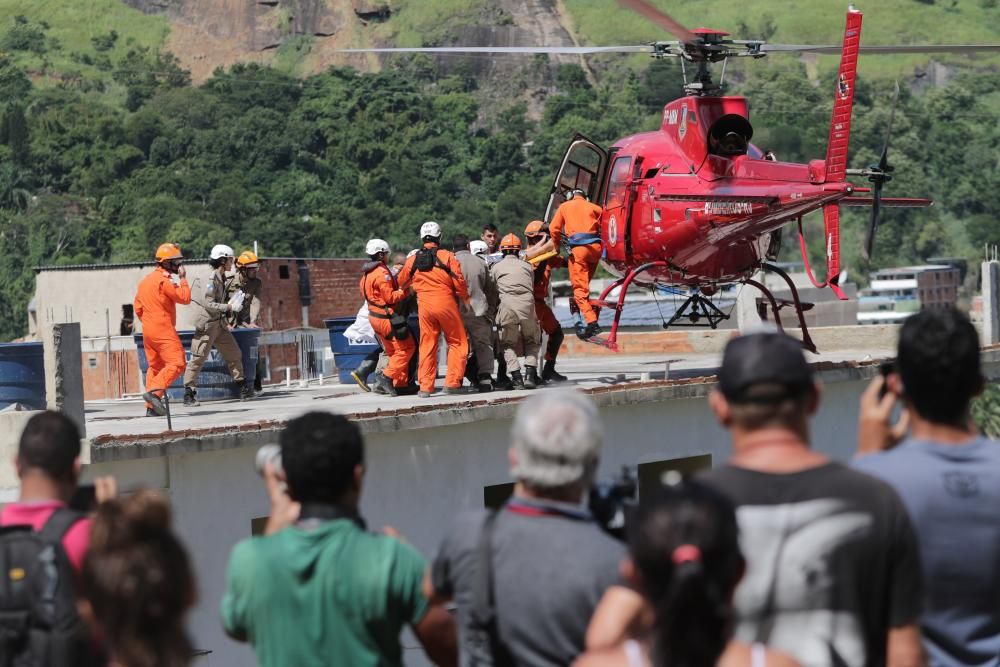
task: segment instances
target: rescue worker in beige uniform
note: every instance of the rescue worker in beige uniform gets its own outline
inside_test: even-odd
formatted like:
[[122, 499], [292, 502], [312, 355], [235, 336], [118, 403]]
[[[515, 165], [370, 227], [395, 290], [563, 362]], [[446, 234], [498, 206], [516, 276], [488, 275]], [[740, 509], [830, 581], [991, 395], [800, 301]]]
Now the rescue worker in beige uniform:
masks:
[[185, 394], [183, 403], [187, 406], [195, 406], [199, 404], [196, 397], [196, 386], [199, 373], [206, 362], [214, 344], [223, 357], [235, 382], [240, 388], [240, 398], [245, 401], [253, 396], [253, 389], [246, 384], [242, 364], [242, 353], [231, 332], [226, 317], [236, 310], [226, 298], [226, 272], [233, 264], [233, 249], [224, 245], [217, 245], [211, 249], [210, 264], [214, 270], [207, 285], [198, 298], [191, 297], [201, 307], [195, 319], [195, 331], [191, 346], [191, 356], [184, 375]]
[[485, 261], [471, 252], [469, 241], [465, 235], [459, 234], [454, 237], [454, 251], [466, 280], [470, 296], [469, 305], [460, 305], [460, 314], [468, 334], [472, 356], [467, 368], [466, 377], [479, 392], [489, 392], [493, 390], [492, 378], [494, 357], [493, 340], [493, 322], [498, 301], [496, 288]]
[[226, 318], [231, 328], [243, 327], [260, 328], [260, 321], [262, 281], [257, 276], [259, 265], [259, 259], [254, 252], [248, 250], [241, 253], [235, 260], [236, 273], [226, 281], [226, 298], [227, 302], [233, 298], [238, 290], [244, 294], [242, 308], [229, 314]]
[[[261, 308], [262, 281], [258, 276], [260, 261], [256, 253], [250, 250], [245, 250], [235, 259], [236, 273], [226, 281], [226, 300], [230, 302], [238, 291], [243, 293], [244, 297], [242, 308], [228, 315], [227, 320], [231, 329], [242, 327], [253, 328], [261, 328], [260, 318]], [[259, 353], [253, 384], [254, 393], [259, 395], [262, 391], [262, 379], [266, 368], [264, 355]]]
[[[534, 389], [539, 383], [537, 372], [537, 361], [540, 345], [540, 330], [534, 304], [534, 271], [530, 264], [519, 257], [522, 246], [520, 239], [514, 234], [509, 234], [501, 240], [500, 249], [504, 258], [490, 268], [499, 294], [499, 304], [497, 320], [500, 327], [499, 341], [511, 380], [515, 389]], [[522, 377], [516, 349], [519, 343], [523, 344], [524, 358], [524, 373]]]

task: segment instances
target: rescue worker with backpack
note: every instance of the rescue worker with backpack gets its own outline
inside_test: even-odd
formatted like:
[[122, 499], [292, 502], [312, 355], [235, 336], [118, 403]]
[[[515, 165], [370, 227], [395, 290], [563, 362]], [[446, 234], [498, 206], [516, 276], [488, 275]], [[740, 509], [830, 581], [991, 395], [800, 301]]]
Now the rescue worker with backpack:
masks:
[[573, 288], [574, 302], [584, 322], [577, 327], [577, 337], [586, 340], [601, 332], [597, 314], [590, 303], [590, 283], [601, 257], [602, 247], [600, 231], [601, 207], [588, 201], [583, 189], [574, 189], [566, 192], [566, 200], [558, 209], [550, 224], [550, 233], [554, 248], [558, 253], [564, 239], [571, 250], [568, 262], [569, 275]]
[[[515, 234], [508, 234], [501, 240], [500, 249], [504, 258], [492, 267], [491, 272], [499, 294], [499, 305], [497, 319], [500, 328], [499, 339], [510, 378], [515, 389], [534, 389], [539, 383], [537, 372], [537, 357], [540, 345], [540, 331], [534, 304], [534, 279], [532, 266], [518, 256], [523, 247], [520, 239]], [[519, 344], [523, 346], [524, 356], [524, 373], [522, 377], [516, 350]]]
[[210, 262], [213, 272], [200, 301], [194, 300], [201, 308], [195, 319], [195, 331], [191, 346], [191, 358], [184, 375], [184, 406], [197, 406], [196, 389], [198, 375], [208, 359], [214, 345], [224, 358], [234, 382], [240, 389], [240, 400], [247, 400], [253, 397], [253, 388], [246, 383], [242, 361], [242, 353], [229, 328], [226, 317], [241, 309], [243, 300], [236, 297], [230, 302], [226, 297], [226, 273], [232, 265], [234, 259], [232, 247], [220, 244], [213, 247], [210, 254]]
[[[68, 508], [80, 475], [80, 433], [74, 422], [59, 412], [45, 411], [36, 414], [27, 422], [20, 437], [15, 465], [20, 484], [18, 501], [5, 505], [0, 515], [0, 571], [7, 580], [0, 590], [0, 664], [16, 667], [103, 666], [94, 638], [78, 612], [76, 582], [90, 544], [91, 520], [83, 512]], [[113, 478], [100, 478], [94, 482], [95, 500], [102, 501], [117, 495]]]
[[165, 402], [167, 388], [185, 372], [185, 353], [176, 329], [176, 304], [185, 305], [191, 303], [191, 290], [186, 280], [186, 275], [181, 248], [175, 243], [163, 243], [157, 249], [155, 255], [157, 268], [140, 281], [133, 304], [134, 312], [142, 324], [143, 344], [148, 363], [145, 394], [146, 416], [165, 416], [167, 411]]
[[555, 364], [564, 336], [563, 330], [547, 301], [552, 269], [566, 267], [566, 260], [556, 253], [550, 239], [547, 226], [540, 220], [534, 220], [525, 227], [526, 259], [534, 268], [534, 288], [535, 310], [541, 330], [548, 336], [541, 379], [543, 383], [554, 382], [563, 382], [568, 379], [555, 370]]
[[388, 243], [381, 239], [372, 239], [367, 242], [366, 251], [370, 261], [363, 265], [360, 292], [368, 305], [369, 321], [388, 360], [387, 366], [375, 376], [376, 386], [389, 396], [398, 396], [397, 388], [405, 387], [408, 383], [408, 368], [410, 360], [415, 352], [415, 343], [407, 325], [407, 318], [395, 308], [408, 297], [408, 290], [400, 289], [397, 279], [387, 265], [390, 249]]
[[460, 394], [468, 353], [468, 341], [458, 306], [459, 301], [468, 305], [471, 297], [459, 263], [452, 252], [440, 248], [441, 229], [437, 222], [430, 221], [421, 225], [420, 234], [423, 246], [407, 259], [398, 277], [400, 288], [405, 290], [411, 286], [416, 294], [420, 331], [418, 378], [420, 387], [418, 397], [428, 397], [434, 392], [437, 369], [437, 354], [440, 334], [444, 335], [448, 349], [444, 394]]

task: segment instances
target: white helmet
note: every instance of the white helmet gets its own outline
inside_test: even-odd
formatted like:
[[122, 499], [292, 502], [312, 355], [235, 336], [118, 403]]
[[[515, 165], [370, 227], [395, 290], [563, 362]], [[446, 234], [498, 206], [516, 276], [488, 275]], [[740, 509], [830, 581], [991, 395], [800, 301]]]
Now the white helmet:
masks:
[[216, 260], [223, 258], [230, 258], [234, 257], [234, 250], [229, 246], [220, 244], [215, 246], [211, 249], [210, 256], [211, 259]]
[[469, 243], [469, 247], [470, 251], [473, 255], [484, 255], [488, 254], [488, 246], [484, 241], [480, 240], [474, 240]]
[[438, 223], [431, 221], [423, 223], [420, 229], [420, 238], [422, 239], [428, 237], [440, 238], [442, 233], [440, 225]]
[[384, 240], [375, 238], [370, 240], [367, 242], [365, 251], [367, 255], [372, 256], [381, 253], [389, 253], [390, 249], [389, 244]]

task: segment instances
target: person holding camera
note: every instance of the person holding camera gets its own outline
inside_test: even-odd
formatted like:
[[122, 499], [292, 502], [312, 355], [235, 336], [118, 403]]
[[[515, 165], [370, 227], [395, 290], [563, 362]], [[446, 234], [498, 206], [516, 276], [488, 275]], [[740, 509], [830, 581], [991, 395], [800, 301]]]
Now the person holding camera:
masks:
[[432, 661], [440, 665], [455, 665], [455, 626], [447, 610], [425, 597], [421, 584], [427, 561], [415, 550], [397, 537], [368, 532], [358, 510], [364, 474], [364, 446], [359, 427], [342, 416], [324, 412], [311, 412], [290, 421], [280, 435], [280, 460], [264, 461], [263, 473], [272, 505], [265, 536], [249, 538], [236, 545], [230, 559], [220, 613], [226, 633], [238, 641], [250, 641], [261, 667], [289, 667], [336, 664], [376, 667], [403, 664], [399, 633], [408, 624]]
[[513, 497], [498, 511], [473, 511], [461, 515], [443, 542], [424, 583], [431, 600], [456, 602], [460, 631], [460, 652], [463, 665], [528, 665], [543, 667], [570, 664], [583, 650], [590, 615], [607, 589], [618, 582], [618, 565], [625, 553], [624, 545], [605, 533], [582, 503], [595, 477], [604, 433], [594, 404], [579, 392], [560, 388], [522, 402], [515, 418], [509, 455], [512, 475], [516, 480]]
[[[964, 314], [953, 308], [925, 309], [906, 319], [899, 332], [898, 357], [886, 377], [876, 376], [861, 399], [859, 421], [859, 455], [853, 467], [886, 481], [899, 493], [910, 514], [919, 540], [927, 596], [921, 621], [925, 648], [933, 665], [995, 665], [1000, 652], [1000, 579], [997, 575], [1000, 556], [1000, 445], [979, 433], [970, 416], [972, 400], [986, 387], [980, 364], [980, 345], [976, 328]], [[894, 425], [891, 416], [898, 402], [904, 406], [903, 418]], [[909, 438], [902, 439], [909, 425]]]

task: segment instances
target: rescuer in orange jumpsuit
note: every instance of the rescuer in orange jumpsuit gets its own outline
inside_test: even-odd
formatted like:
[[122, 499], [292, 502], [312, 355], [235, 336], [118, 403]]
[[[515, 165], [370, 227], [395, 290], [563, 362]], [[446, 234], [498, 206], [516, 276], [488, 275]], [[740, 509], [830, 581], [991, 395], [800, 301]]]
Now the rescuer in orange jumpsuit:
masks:
[[582, 339], [590, 338], [601, 331], [597, 321], [597, 315], [590, 303], [590, 282], [599, 262], [602, 251], [600, 232], [601, 207], [591, 203], [587, 199], [583, 190], [575, 189], [567, 193], [567, 200], [559, 208], [550, 224], [550, 231], [555, 250], [558, 252], [564, 236], [570, 249], [570, 255], [568, 263], [569, 275], [573, 288], [574, 300], [586, 326], [578, 325], [576, 334]]
[[[564, 338], [563, 330], [547, 302], [552, 269], [566, 267], [566, 261], [557, 254], [546, 252], [549, 239], [548, 229], [542, 221], [536, 220], [529, 223], [524, 230], [527, 246], [526, 259], [534, 266], [534, 302], [536, 314], [541, 329], [548, 336], [541, 379], [546, 383], [551, 381], [558, 382], [566, 381], [567, 377], [555, 371], [556, 359]], [[539, 252], [534, 257], [532, 251]]]
[[146, 402], [146, 416], [162, 416], [166, 414], [165, 395], [168, 388], [185, 371], [185, 353], [176, 329], [176, 304], [185, 305], [191, 303], [191, 290], [186, 280], [186, 271], [182, 264], [183, 255], [179, 246], [172, 243], [164, 243], [158, 247], [155, 256], [158, 266], [140, 282], [133, 305], [135, 314], [142, 323], [144, 348], [148, 361], [148, 370], [146, 380], [146, 392], [142, 395]]
[[437, 354], [439, 338], [443, 332], [448, 347], [446, 376], [444, 390], [446, 394], [460, 394], [468, 353], [468, 340], [458, 307], [458, 300], [468, 304], [470, 295], [458, 261], [452, 253], [439, 247], [441, 230], [437, 222], [425, 222], [420, 231], [423, 247], [407, 259], [398, 276], [400, 288], [405, 290], [412, 286], [417, 298], [420, 332], [418, 377], [420, 388], [418, 396], [427, 397], [433, 394], [437, 371]]
[[395, 306], [406, 299], [408, 292], [399, 288], [396, 278], [386, 264], [390, 249], [388, 243], [381, 239], [370, 239], [365, 248], [371, 261], [362, 266], [363, 275], [360, 285], [361, 292], [369, 307], [369, 321], [389, 361], [384, 370], [376, 375], [376, 385], [390, 396], [398, 395], [396, 388], [408, 385], [408, 366], [416, 348], [414, 340], [407, 326], [405, 316], [396, 312]]

